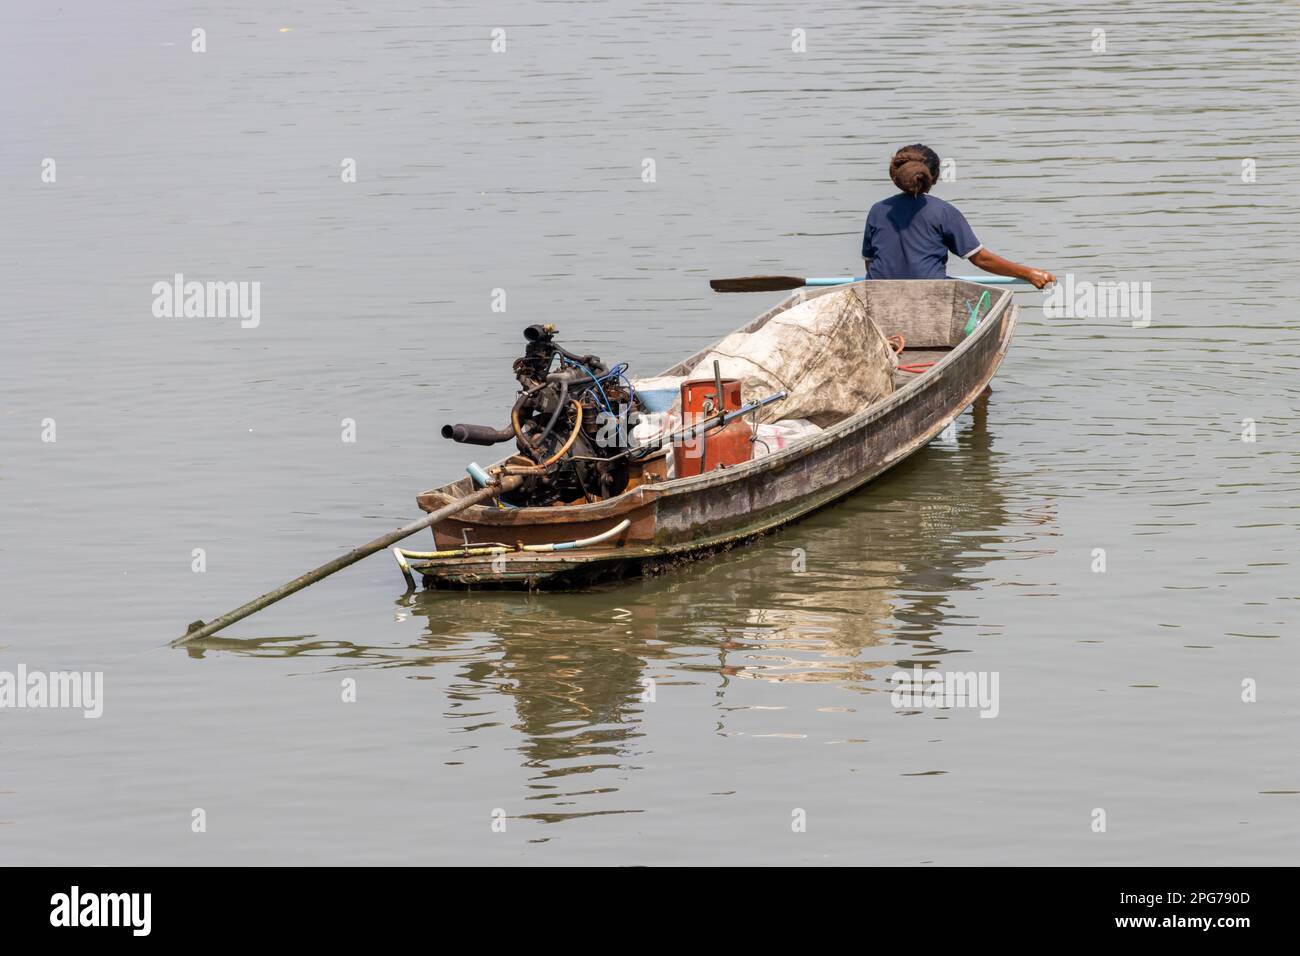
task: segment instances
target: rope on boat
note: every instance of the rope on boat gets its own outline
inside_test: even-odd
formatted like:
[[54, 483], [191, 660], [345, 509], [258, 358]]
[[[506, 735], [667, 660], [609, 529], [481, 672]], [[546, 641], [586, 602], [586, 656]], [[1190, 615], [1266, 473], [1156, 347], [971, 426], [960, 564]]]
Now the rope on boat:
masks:
[[[969, 300], [965, 300], [964, 305], [969, 311], [969, 318], [964, 329], [964, 335], [970, 335], [978, 325], [984, 308], [991, 304], [990, 293], [986, 290], [981, 293], [973, 308]], [[930, 362], [897, 365], [897, 371], [913, 374], [921, 374], [933, 367], [936, 363]], [[905, 348], [905, 338], [901, 333], [886, 337], [887, 341], [893, 349], [896, 356], [901, 355]]]
[[[896, 366], [898, 371], [913, 374], [922, 374], [934, 365], [934, 361]], [[894, 351], [896, 356], [901, 354], [905, 347], [905, 337], [900, 333], [888, 337], [887, 342]]]

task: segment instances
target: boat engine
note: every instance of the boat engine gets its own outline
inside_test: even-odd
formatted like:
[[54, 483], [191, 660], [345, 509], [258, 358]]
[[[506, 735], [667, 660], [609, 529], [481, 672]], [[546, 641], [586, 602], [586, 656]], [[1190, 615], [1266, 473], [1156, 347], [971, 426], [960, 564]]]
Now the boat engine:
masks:
[[596, 355], [576, 355], [554, 342], [555, 325], [531, 325], [524, 330], [525, 352], [512, 366], [521, 389], [505, 428], [460, 424], [443, 426], [442, 436], [460, 442], [487, 446], [514, 439], [518, 453], [506, 463], [513, 473], [524, 475], [521, 487], [501, 499], [515, 506], [541, 506], [595, 501], [617, 495], [627, 488], [629, 473], [627, 438], [638, 419], [639, 408], [624, 363], [608, 368]]

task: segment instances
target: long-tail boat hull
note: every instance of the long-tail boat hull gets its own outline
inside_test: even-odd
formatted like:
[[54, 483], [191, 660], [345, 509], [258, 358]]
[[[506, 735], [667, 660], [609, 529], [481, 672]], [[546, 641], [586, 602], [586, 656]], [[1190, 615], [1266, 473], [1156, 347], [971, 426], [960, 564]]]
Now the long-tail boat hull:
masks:
[[[933, 440], [987, 388], [1010, 346], [1018, 313], [1011, 291], [955, 280], [859, 283], [872, 306], [870, 315], [885, 335], [902, 334], [908, 344], [902, 360], [913, 365], [935, 362], [920, 374], [900, 374], [895, 392], [797, 444], [745, 463], [691, 477], [643, 483], [605, 501], [550, 507], [507, 508], [475, 506], [436, 525], [432, 532], [439, 552], [464, 548], [465, 544], [552, 545], [601, 536], [625, 520], [629, 523], [618, 535], [590, 546], [553, 551], [514, 551], [492, 555], [454, 555], [410, 562], [427, 587], [577, 587], [607, 579], [661, 571], [684, 561], [725, 550], [798, 519], [861, 488]], [[474, 490], [468, 477], [417, 496], [418, 505], [428, 513]], [[751, 332], [788, 308], [815, 296], [844, 294], [846, 287], [797, 291], [744, 327]], [[966, 335], [967, 307], [987, 291], [991, 300], [973, 331]], [[660, 374], [685, 376], [709, 348]]]

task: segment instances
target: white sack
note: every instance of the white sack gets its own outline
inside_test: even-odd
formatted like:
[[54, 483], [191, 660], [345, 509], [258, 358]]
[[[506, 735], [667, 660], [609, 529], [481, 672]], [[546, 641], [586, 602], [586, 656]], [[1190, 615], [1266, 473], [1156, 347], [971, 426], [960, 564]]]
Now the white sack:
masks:
[[721, 341], [692, 370], [689, 379], [713, 378], [713, 360], [719, 360], [722, 378], [741, 378], [744, 402], [760, 399], [784, 388], [789, 397], [762, 410], [758, 420], [805, 419], [825, 428], [891, 394], [897, 361], [883, 334], [869, 318], [860, 290], [851, 287], [811, 299], [778, 314], [753, 333], [736, 332]]
[[773, 423], [761, 423], [757, 426], [753, 457], [757, 458], [783, 450], [795, 443], [821, 432], [824, 429], [805, 419], [784, 420]]

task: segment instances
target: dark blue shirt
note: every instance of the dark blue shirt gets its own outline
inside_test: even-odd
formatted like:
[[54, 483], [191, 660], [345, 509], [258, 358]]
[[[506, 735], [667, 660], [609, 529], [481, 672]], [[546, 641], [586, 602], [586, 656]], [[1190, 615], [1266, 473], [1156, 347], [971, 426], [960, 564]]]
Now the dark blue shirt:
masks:
[[872, 205], [867, 217], [862, 250], [863, 257], [871, 260], [867, 275], [868, 279], [945, 279], [949, 251], [965, 259], [980, 249], [981, 245], [965, 218], [955, 207], [939, 198], [926, 194], [915, 197], [901, 193]]

